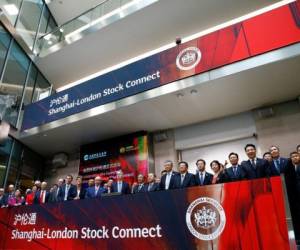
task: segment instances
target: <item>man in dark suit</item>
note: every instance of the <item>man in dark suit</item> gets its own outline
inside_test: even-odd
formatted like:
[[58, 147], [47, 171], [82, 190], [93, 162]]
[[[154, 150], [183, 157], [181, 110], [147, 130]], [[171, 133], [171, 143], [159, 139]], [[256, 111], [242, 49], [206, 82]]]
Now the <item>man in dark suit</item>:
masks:
[[123, 172], [120, 170], [121, 171], [117, 171], [117, 177], [116, 181], [112, 183], [111, 190], [112, 193], [131, 194], [130, 189], [128, 183], [127, 184], [124, 180], [123, 182]]
[[296, 239], [299, 246], [300, 244], [300, 191], [300, 155], [299, 153], [295, 151], [290, 154], [290, 160], [285, 173], [285, 178], [287, 190], [288, 198], [290, 205], [291, 212], [294, 228]]
[[231, 167], [225, 169], [224, 173], [225, 175], [226, 181], [230, 182], [237, 181], [244, 179], [244, 174], [241, 165], [239, 165], [239, 157], [237, 153], [231, 152], [228, 157], [231, 165]]
[[82, 178], [81, 176], [77, 176], [76, 181], [76, 188], [77, 194], [75, 198], [73, 199], [77, 200], [79, 199], [83, 199], [85, 198], [86, 190], [83, 186], [82, 183]]
[[177, 186], [177, 178], [179, 174], [178, 172], [173, 171], [173, 162], [168, 160], [164, 164], [164, 168], [166, 172], [165, 174], [161, 176], [160, 185], [160, 190], [166, 190], [179, 188]]
[[280, 156], [280, 151], [278, 146], [274, 146], [274, 145], [270, 147], [270, 153], [272, 157], [272, 162], [271, 160], [270, 166], [271, 176], [280, 176], [278, 175], [283, 174], [286, 172], [288, 164], [288, 159]]
[[51, 203], [56, 202], [58, 201], [57, 197], [57, 193], [58, 185], [56, 184], [54, 184], [51, 189], [50, 192], [48, 202]]
[[65, 182], [66, 181], [62, 178], [60, 178], [59, 180], [58, 178], [57, 187], [55, 200], [58, 201], [60, 201], [60, 199], [59, 195], [63, 186]]
[[58, 193], [58, 200], [61, 201], [73, 200], [76, 196], [77, 195], [76, 186], [72, 184], [73, 178], [73, 176], [71, 175], [67, 175], [66, 179], [66, 183], [61, 187]]
[[134, 187], [132, 191], [133, 194], [146, 192], [145, 187], [144, 180], [144, 176], [141, 174], [139, 174], [137, 178], [137, 183]]
[[196, 185], [200, 186], [209, 185], [212, 183], [213, 175], [205, 171], [206, 165], [206, 164], [205, 160], [201, 159], [198, 159], [196, 163], [197, 169], [195, 177]]
[[8, 206], [7, 205], [7, 197], [4, 192], [4, 189], [2, 188], [0, 188], [0, 208]]
[[271, 175], [270, 166], [268, 161], [263, 159], [259, 158], [256, 157], [256, 149], [255, 145], [251, 144], [247, 144], [244, 149], [249, 159], [250, 160], [244, 161], [241, 164], [242, 168], [245, 178], [249, 180], [254, 179], [268, 177], [272, 176]]
[[107, 190], [105, 188], [101, 187], [101, 181], [102, 181], [100, 176], [96, 176], [94, 180], [95, 185], [87, 188], [86, 192], [85, 193], [85, 198], [99, 198], [103, 195], [102, 194], [107, 192]]
[[182, 161], [178, 163], [178, 167], [179, 173], [177, 180], [177, 184], [176, 185], [178, 188], [182, 188], [191, 187], [196, 185], [195, 177], [193, 174], [189, 173], [188, 172], [188, 163], [183, 161]]
[[46, 203], [48, 202], [50, 193], [46, 190], [47, 188], [47, 182], [42, 182], [40, 186], [40, 190], [37, 190], [36, 194], [35, 195], [34, 203], [37, 204], [41, 204]]
[[147, 178], [148, 183], [146, 184], [145, 185], [145, 191], [148, 192], [159, 191], [159, 183], [156, 183], [155, 181], [156, 177], [154, 173], [149, 173], [148, 176], [148, 180]]

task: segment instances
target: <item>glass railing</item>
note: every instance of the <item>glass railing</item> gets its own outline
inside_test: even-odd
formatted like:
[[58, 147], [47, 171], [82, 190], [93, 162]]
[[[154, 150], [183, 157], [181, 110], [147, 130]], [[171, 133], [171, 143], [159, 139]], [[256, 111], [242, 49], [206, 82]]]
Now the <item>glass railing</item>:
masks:
[[70, 44], [80, 39], [84, 36], [88, 34], [96, 31], [135, 12], [143, 8], [148, 6], [153, 3], [157, 2], [159, 0], [105, 0], [95, 7], [89, 10], [77, 17], [60, 26], [48, 33], [39, 38], [38, 40], [36, 49], [41, 57], [58, 50], [67, 44]]

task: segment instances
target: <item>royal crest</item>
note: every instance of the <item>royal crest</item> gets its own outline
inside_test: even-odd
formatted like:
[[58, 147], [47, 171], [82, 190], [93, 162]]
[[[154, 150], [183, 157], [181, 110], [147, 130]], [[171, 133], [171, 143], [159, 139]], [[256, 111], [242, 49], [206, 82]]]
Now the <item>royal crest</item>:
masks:
[[217, 216], [216, 212], [209, 208], [206, 208], [204, 205], [203, 208], [198, 210], [194, 215], [194, 219], [197, 226], [205, 229], [208, 229], [215, 226], [217, 220]]
[[176, 63], [177, 67], [181, 70], [188, 70], [192, 69], [197, 66], [201, 59], [201, 54], [200, 50], [196, 47], [188, 47], [180, 52], [177, 57], [176, 59]]

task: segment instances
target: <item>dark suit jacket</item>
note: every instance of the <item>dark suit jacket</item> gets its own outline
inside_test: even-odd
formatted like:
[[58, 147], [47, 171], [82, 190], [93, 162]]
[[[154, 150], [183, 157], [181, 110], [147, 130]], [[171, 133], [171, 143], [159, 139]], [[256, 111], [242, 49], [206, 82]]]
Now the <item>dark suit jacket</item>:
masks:
[[6, 194], [4, 194], [0, 199], [0, 208], [3, 206], [7, 206], [7, 204], [8, 198]]
[[[122, 184], [122, 188], [121, 193], [124, 194], [129, 194], [131, 193], [128, 183], [127, 183], [123, 181]], [[117, 182], [113, 182], [111, 188], [111, 192], [113, 193], [117, 193], [118, 191], [118, 187]]]
[[[177, 185], [178, 181], [177, 179], [179, 174], [180, 173], [172, 171], [172, 175], [170, 181], [168, 189], [175, 189], [179, 187]], [[165, 173], [161, 178], [160, 184], [159, 186], [160, 190], [166, 190], [165, 186], [166, 180], [167, 173], [166, 175]]]
[[107, 190], [104, 188], [100, 186], [96, 194], [95, 186], [91, 186], [93, 187], [88, 187], [86, 190], [85, 194], [85, 198], [100, 198], [103, 193], [107, 193]]
[[[79, 196], [80, 199], [84, 199], [85, 198], [86, 190], [84, 187], [81, 187], [80, 191]], [[77, 189], [76, 190], [77, 192]]]
[[190, 173], [186, 173], [184, 179], [183, 178], [183, 183], [181, 183], [181, 174], [177, 175], [177, 180], [176, 187], [180, 188], [184, 188], [189, 187], [197, 185], [196, 184], [195, 176], [194, 175]]
[[226, 175], [225, 179], [226, 177], [226, 182], [230, 182], [243, 180], [245, 177], [245, 173], [244, 175], [243, 170], [240, 164], [239, 166], [238, 164], [236, 174], [234, 174], [233, 167], [226, 168], [224, 171], [225, 177]]
[[300, 239], [300, 198], [299, 200], [300, 194], [300, 166], [298, 166], [296, 170], [295, 167], [289, 159], [289, 163], [286, 170], [285, 175], [285, 179], [288, 197], [291, 212], [294, 229], [296, 235], [297, 236], [295, 237]]
[[295, 198], [298, 202], [300, 205], [300, 198], [299, 200], [300, 194], [300, 166], [297, 167], [297, 172], [295, 168], [295, 167], [290, 160], [285, 173], [285, 180], [289, 197]]
[[145, 184], [143, 184], [139, 190], [139, 185], [134, 186], [133, 191], [134, 195], [136, 193], [141, 193], [146, 192], [145, 188]]
[[56, 202], [58, 201], [57, 190], [50, 192], [48, 201], [49, 203]]
[[145, 191], [148, 192], [159, 191], [159, 184], [157, 183], [152, 183], [154, 184], [150, 187], [150, 191], [149, 188], [149, 184], [145, 184]]
[[254, 179], [268, 177], [272, 176], [271, 175], [271, 171], [270, 166], [268, 161], [260, 158], [257, 158], [256, 164], [256, 168], [253, 167], [250, 161], [251, 160], [243, 161], [241, 164], [242, 168], [245, 178], [249, 180]]
[[[69, 188], [67, 196], [67, 200], [73, 200], [77, 195], [77, 189], [75, 185], [71, 184]], [[66, 185], [65, 183], [59, 190], [58, 195], [58, 200], [60, 201], [64, 201]]]
[[[40, 200], [41, 190], [37, 191], [35, 195], [34, 202], [36, 204], [40, 204]], [[48, 203], [49, 198], [50, 194], [47, 190], [46, 192], [45, 199], [45, 203]]]
[[196, 184], [197, 185], [210, 185], [212, 181], [213, 177], [213, 175], [207, 172], [205, 172], [205, 174], [203, 184], [201, 184], [199, 173], [198, 171], [195, 176]]
[[278, 175], [283, 174], [287, 171], [288, 163], [289, 162], [287, 158], [284, 158], [280, 157], [280, 165], [279, 163], [280, 173], [277, 169], [275, 165], [274, 159], [271, 163], [270, 166], [271, 176], [280, 176]]

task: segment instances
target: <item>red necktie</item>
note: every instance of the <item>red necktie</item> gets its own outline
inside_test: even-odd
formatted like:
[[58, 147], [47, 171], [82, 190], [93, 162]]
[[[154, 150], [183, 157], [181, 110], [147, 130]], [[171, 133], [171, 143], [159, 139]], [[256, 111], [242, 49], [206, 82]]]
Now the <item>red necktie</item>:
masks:
[[41, 191], [40, 202], [40, 203], [44, 203], [44, 197], [45, 193], [44, 192], [46, 191]]

